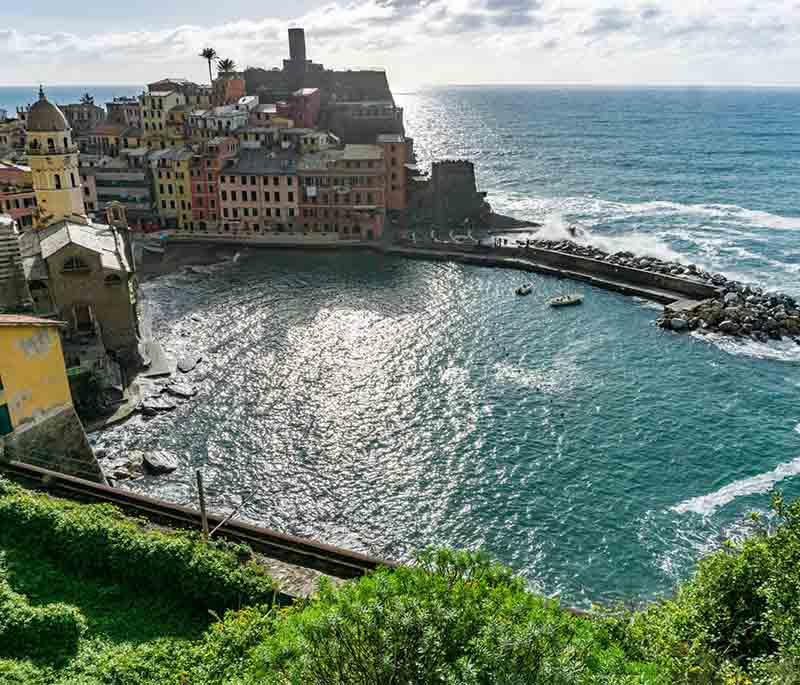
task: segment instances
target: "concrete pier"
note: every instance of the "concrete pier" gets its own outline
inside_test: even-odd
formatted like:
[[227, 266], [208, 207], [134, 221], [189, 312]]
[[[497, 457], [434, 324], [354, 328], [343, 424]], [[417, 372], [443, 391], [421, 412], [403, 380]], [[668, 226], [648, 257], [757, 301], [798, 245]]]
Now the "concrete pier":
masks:
[[717, 289], [695, 280], [660, 274], [640, 269], [616, 266], [600, 260], [535, 248], [518, 249], [510, 248], [497, 248], [489, 250], [455, 249], [449, 245], [445, 247], [430, 247], [389, 246], [381, 248], [382, 253], [410, 258], [443, 261], [453, 261], [491, 267], [510, 268], [584, 282], [600, 288], [638, 297], [666, 305], [681, 300], [685, 305], [718, 295]]

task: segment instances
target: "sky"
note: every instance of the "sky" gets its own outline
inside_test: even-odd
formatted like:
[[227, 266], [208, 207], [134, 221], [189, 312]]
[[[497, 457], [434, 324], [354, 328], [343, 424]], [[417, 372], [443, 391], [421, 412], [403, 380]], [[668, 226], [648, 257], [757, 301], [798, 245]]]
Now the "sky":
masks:
[[305, 27], [308, 57], [333, 68], [386, 67], [394, 91], [438, 84], [529, 83], [800, 85], [800, 0], [485, 0], [397, 0], [257, 2], [250, 0], [156, 0], [83, 0], [79, 5], [52, 0], [26, 0], [0, 3], [0, 86], [43, 84], [142, 84], [167, 76], [208, 81], [208, 66], [196, 55], [207, 45], [242, 66], [278, 67], [288, 51], [286, 29], [292, 25]]

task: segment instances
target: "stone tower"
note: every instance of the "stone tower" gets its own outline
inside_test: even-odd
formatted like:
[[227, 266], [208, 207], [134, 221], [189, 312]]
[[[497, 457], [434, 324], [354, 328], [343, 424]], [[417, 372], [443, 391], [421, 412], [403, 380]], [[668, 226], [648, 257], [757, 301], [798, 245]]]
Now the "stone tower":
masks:
[[27, 128], [27, 151], [29, 164], [31, 168], [38, 209], [35, 226], [41, 228], [58, 221], [74, 216], [85, 216], [85, 209], [79, 171], [79, 153], [67, 120], [58, 107], [48, 101], [40, 86], [39, 99], [29, 110]]

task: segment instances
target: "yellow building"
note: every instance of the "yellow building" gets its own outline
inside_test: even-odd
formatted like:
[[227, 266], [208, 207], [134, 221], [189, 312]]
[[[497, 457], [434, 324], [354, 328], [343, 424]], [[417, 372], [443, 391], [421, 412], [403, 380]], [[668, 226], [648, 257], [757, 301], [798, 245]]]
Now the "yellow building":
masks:
[[190, 163], [194, 153], [187, 148], [170, 148], [153, 152], [150, 156], [150, 162], [152, 169], [155, 205], [163, 228], [188, 228], [188, 224], [192, 220]]
[[186, 98], [182, 93], [174, 91], [151, 91], [140, 96], [140, 104], [142, 116], [143, 136], [148, 147], [152, 149], [163, 149], [170, 145], [182, 143], [182, 136], [176, 140], [174, 135], [175, 117], [173, 117], [171, 127], [169, 114], [174, 108], [186, 105]]
[[37, 227], [72, 217], [85, 215], [85, 210], [79, 170], [79, 152], [67, 120], [59, 108], [49, 102], [40, 87], [39, 99], [28, 112], [27, 145], [27, 154], [38, 205]]
[[18, 315], [0, 315], [0, 435], [6, 435], [25, 424], [72, 406], [72, 401], [58, 329], [65, 324], [50, 320]]

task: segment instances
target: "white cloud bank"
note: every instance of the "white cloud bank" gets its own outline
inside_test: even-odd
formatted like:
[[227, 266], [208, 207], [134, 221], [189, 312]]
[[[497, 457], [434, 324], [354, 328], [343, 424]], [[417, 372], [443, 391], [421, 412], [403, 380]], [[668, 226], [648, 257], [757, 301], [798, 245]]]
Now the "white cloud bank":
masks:
[[276, 66], [287, 52], [286, 30], [289, 25], [305, 26], [309, 57], [331, 66], [386, 66], [393, 84], [412, 87], [423, 83], [548, 82], [627, 83], [800, 83], [800, 4], [783, 0], [714, 0], [653, 0], [608, 2], [585, 0], [367, 0], [350, 4], [333, 2], [289, 22], [272, 18], [236, 21], [216, 26], [185, 25], [154, 31], [113, 32], [79, 35], [72, 33], [27, 33], [10, 28], [0, 30], [0, 85], [43, 83], [144, 83], [165, 75], [207, 78], [207, 68], [196, 55], [204, 45], [212, 45], [220, 55], [233, 58], [239, 65]]

